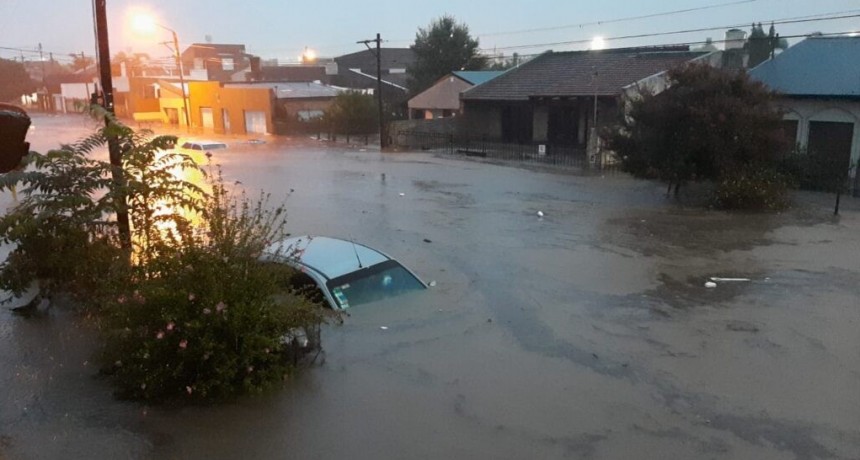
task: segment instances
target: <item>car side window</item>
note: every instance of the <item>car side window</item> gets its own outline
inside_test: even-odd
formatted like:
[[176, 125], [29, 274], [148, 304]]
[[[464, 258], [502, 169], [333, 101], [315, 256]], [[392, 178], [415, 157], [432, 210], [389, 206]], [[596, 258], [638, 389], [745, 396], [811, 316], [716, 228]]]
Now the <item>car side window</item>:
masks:
[[202, 146], [198, 144], [194, 144], [192, 148], [194, 150], [203, 150]]
[[186, 149], [190, 149], [192, 148], [192, 144], [188, 142], [182, 144], [182, 148]]

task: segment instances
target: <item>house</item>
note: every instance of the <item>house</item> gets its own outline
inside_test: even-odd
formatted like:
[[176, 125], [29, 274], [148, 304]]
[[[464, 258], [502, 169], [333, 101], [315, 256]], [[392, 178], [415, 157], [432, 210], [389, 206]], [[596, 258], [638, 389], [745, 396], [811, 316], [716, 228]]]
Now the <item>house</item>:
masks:
[[254, 82], [256, 83], [228, 84], [224, 86], [233, 89], [254, 89], [265, 88], [271, 91], [273, 102], [272, 115], [275, 133], [284, 134], [300, 132], [310, 129], [310, 124], [320, 119], [333, 102], [339, 91], [338, 89], [318, 82]]
[[[808, 37], [770, 60], [764, 62], [750, 71], [751, 77], [764, 83], [781, 95], [779, 105], [785, 112], [784, 119], [787, 132], [808, 152], [841, 159], [846, 168], [857, 164], [860, 159], [860, 36], [822, 37]], [[857, 178], [855, 167], [852, 173]]]
[[[407, 83], [408, 79], [407, 69], [412, 66], [415, 61], [415, 54], [410, 48], [381, 48], [380, 62], [383, 98], [389, 105], [398, 106], [405, 103], [408, 93]], [[375, 93], [377, 86], [377, 64], [376, 49], [369, 49], [334, 58], [337, 68], [337, 73], [331, 81], [335, 86], [362, 91], [370, 93]]]
[[623, 110], [624, 100], [630, 89], [643, 85], [658, 89], [660, 76], [669, 69], [694, 60], [706, 59], [715, 53], [689, 51], [686, 47], [638, 48], [592, 51], [548, 52], [483, 84], [474, 87], [464, 92], [462, 98], [464, 113], [460, 120], [459, 131], [468, 136], [510, 143], [549, 145], [550, 154], [557, 146], [582, 152], [591, 142], [593, 128], [614, 124]]
[[188, 83], [189, 93], [188, 103], [192, 127], [202, 127], [203, 132], [225, 134], [265, 134], [274, 133], [273, 112], [273, 101], [274, 97], [272, 89], [264, 85], [229, 85], [215, 81], [193, 81]]
[[227, 82], [234, 81], [246, 81], [246, 74], [251, 71], [250, 55], [246, 53], [245, 45], [239, 44], [228, 44], [194, 43], [181, 53], [181, 57], [184, 73], [195, 79], [201, 74], [206, 74], [205, 79], [211, 81]]
[[457, 71], [443, 77], [432, 86], [408, 101], [409, 119], [427, 119], [444, 118], [457, 115], [462, 113], [460, 97], [461, 93], [475, 86], [486, 82], [502, 74], [502, 71]]

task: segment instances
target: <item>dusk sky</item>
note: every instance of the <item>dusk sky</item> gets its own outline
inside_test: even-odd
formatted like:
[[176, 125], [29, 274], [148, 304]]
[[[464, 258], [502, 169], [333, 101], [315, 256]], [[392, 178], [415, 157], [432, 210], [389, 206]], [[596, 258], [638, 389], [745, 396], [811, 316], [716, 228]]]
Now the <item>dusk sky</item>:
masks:
[[[364, 49], [355, 41], [373, 38], [380, 32], [388, 47], [409, 47], [418, 28], [427, 26], [431, 20], [447, 13], [468, 25], [473, 36], [479, 37], [481, 47], [489, 52], [531, 54], [549, 50], [587, 49], [588, 43], [559, 43], [590, 39], [596, 35], [606, 38], [714, 27], [718, 30], [607, 41], [607, 47], [616, 47], [693, 42], [707, 38], [722, 39], [726, 26], [740, 26], [747, 31], [751, 22], [768, 22], [828, 14], [860, 15], [860, 3], [856, 0], [609, 0], [595, 1], [561, 0], [508, 1], [474, 0], [438, 0], [417, 2], [402, 0], [344, 1], [335, 0], [298, 2], [279, 0], [236, 1], [222, 0], [107, 0], [112, 53], [130, 50], [148, 52], [154, 57], [169, 57], [169, 51], [158, 43], [171, 38], [165, 30], [147, 38], [131, 32], [129, 15], [136, 10], [150, 11], [159, 22], [177, 30], [182, 48], [193, 42], [203, 42], [208, 34], [214, 43], [245, 43], [249, 52], [267, 59], [296, 60], [306, 45], [322, 56], [334, 56]], [[34, 50], [40, 42], [44, 50], [63, 60], [72, 52], [94, 55], [92, 0], [0, 0], [0, 47]], [[860, 31], [860, 16], [836, 20], [777, 24], [777, 30], [783, 37], [821, 31], [827, 33]], [[616, 20], [694, 8], [704, 9], [640, 19]], [[0, 58], [20, 58], [21, 51], [0, 49]], [[25, 52], [28, 60], [39, 57]], [[510, 48], [521, 45], [538, 45], [533, 47]]]

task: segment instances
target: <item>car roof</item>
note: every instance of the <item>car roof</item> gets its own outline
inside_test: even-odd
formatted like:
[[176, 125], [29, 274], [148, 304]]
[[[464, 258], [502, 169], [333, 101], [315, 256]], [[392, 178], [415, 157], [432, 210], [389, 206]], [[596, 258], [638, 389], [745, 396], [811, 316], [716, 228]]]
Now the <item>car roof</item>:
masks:
[[196, 140], [186, 139], [179, 142], [181, 145], [188, 144], [212, 145], [214, 144], [227, 146], [226, 145], [226, 143], [220, 141], [206, 140]]
[[385, 254], [364, 245], [341, 239], [318, 236], [302, 236], [285, 239], [269, 246], [265, 251], [270, 254], [277, 254], [287, 257], [293, 256], [298, 263], [316, 271], [330, 280], [334, 278], [392, 259]]

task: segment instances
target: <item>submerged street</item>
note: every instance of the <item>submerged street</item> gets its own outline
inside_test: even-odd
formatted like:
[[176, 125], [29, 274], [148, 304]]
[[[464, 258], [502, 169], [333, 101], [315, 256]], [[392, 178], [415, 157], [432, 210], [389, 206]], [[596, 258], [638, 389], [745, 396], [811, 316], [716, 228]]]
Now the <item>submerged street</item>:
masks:
[[[324, 327], [318, 362], [273, 393], [209, 407], [162, 408], [115, 400], [94, 362], [93, 326], [56, 307], [45, 318], [23, 319], [0, 306], [0, 456], [1, 460], [65, 458], [312, 458], [417, 458], [860, 459], [860, 198], [843, 198], [841, 217], [832, 218], [833, 195], [799, 194], [792, 211], [770, 214], [730, 213], [680, 205], [665, 196], [665, 186], [621, 175], [585, 175], [437, 156], [429, 153], [380, 153], [372, 148], [333, 145], [306, 138], [271, 138], [259, 146], [236, 140], [213, 156], [226, 178], [253, 197], [263, 190], [275, 204], [285, 201], [292, 235], [325, 235], [362, 242], [389, 254], [435, 285], [428, 290], [349, 310], [343, 324]], [[30, 143], [40, 153], [88, 134], [93, 122], [83, 117], [34, 115]], [[718, 282], [716, 288], [704, 287], [711, 277], [744, 279]], [[9, 191], [2, 193], [3, 210], [13, 203]]]

